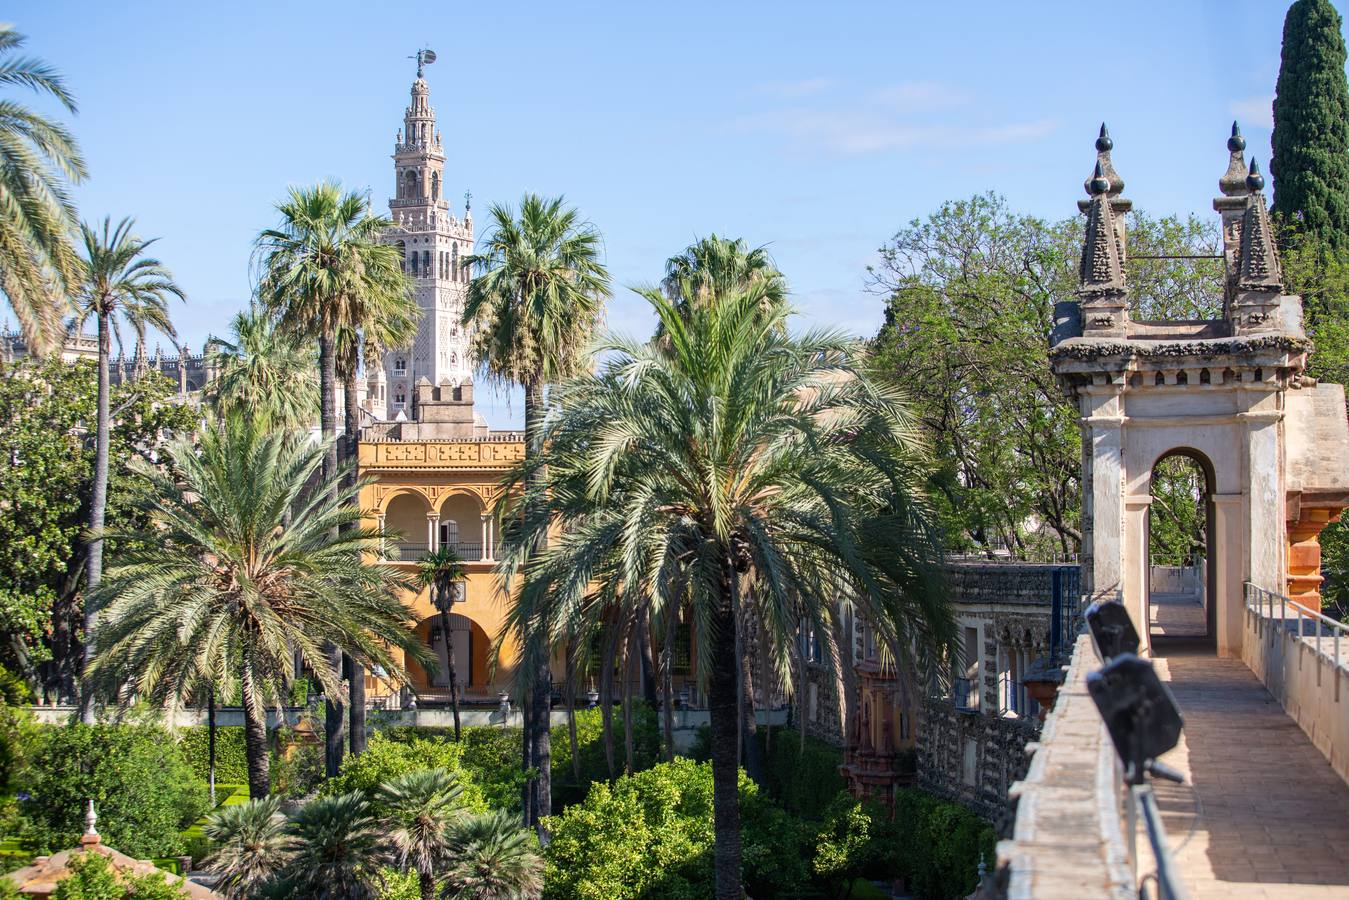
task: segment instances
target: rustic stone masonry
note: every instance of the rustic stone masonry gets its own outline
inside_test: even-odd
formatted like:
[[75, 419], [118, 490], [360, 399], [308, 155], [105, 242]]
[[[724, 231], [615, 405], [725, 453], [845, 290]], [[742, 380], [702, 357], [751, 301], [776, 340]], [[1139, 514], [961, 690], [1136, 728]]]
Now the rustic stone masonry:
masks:
[[919, 786], [930, 792], [956, 801], [993, 821], [1001, 833], [1009, 823], [1012, 809], [1008, 799], [1009, 787], [1026, 775], [1030, 759], [1027, 748], [1038, 736], [1038, 722], [1029, 719], [997, 717], [957, 708], [947, 700], [929, 698], [923, 703], [917, 741]]

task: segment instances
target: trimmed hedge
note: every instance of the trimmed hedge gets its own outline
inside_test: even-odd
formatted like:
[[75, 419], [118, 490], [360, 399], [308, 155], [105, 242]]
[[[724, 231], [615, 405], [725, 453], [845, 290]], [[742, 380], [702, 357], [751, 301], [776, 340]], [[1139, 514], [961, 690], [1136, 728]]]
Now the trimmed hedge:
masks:
[[774, 728], [766, 765], [764, 789], [789, 813], [808, 820], [819, 821], [825, 818], [831, 805], [847, 785], [839, 770], [842, 760], [841, 750], [807, 735], [803, 752], [799, 732], [790, 728]]
[[[218, 726], [216, 730], [216, 780], [218, 789], [222, 783], [243, 783], [248, 781], [247, 764], [244, 737], [244, 728], [240, 726]], [[178, 729], [179, 743], [184, 755], [195, 773], [205, 782], [209, 777], [209, 729], [205, 726], [193, 726]]]

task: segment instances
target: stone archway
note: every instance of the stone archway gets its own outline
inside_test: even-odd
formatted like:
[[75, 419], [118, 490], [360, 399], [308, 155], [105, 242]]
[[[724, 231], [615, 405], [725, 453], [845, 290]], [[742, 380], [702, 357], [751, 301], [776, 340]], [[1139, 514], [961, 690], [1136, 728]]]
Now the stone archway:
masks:
[[1054, 372], [1079, 409], [1083, 446], [1083, 586], [1090, 598], [1121, 600], [1141, 632], [1147, 653], [1148, 529], [1152, 470], [1158, 459], [1183, 450], [1205, 461], [1211, 501], [1209, 604], [1216, 649], [1223, 656], [1241, 655], [1244, 582], [1283, 592], [1287, 581], [1288, 541], [1286, 499], [1303, 477], [1296, 469], [1288, 435], [1289, 415], [1299, 408], [1337, 406], [1343, 420], [1343, 395], [1331, 386], [1309, 384], [1303, 377], [1310, 345], [1303, 329], [1300, 297], [1285, 295], [1260, 175], [1247, 167], [1235, 143], [1215, 206], [1222, 219], [1224, 279], [1223, 318], [1199, 321], [1131, 321], [1125, 216], [1131, 207], [1111, 160], [1112, 143], [1104, 133], [1097, 144], [1097, 167], [1085, 185], [1090, 198], [1079, 205], [1087, 217], [1076, 301], [1057, 305], [1050, 357]]
[[1216, 605], [1210, 596], [1223, 550], [1214, 543], [1216, 479], [1211, 461], [1201, 452], [1185, 446], [1168, 452], [1157, 459], [1150, 472], [1147, 535], [1148, 570], [1145, 584], [1148, 631], [1151, 638], [1200, 639], [1211, 642], [1216, 635]]

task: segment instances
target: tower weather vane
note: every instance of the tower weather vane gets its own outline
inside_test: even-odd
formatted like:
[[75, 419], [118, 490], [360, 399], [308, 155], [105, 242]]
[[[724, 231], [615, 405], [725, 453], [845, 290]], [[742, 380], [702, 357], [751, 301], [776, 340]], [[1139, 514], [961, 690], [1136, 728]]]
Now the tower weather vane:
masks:
[[423, 66], [434, 63], [437, 59], [435, 52], [429, 49], [422, 49], [417, 51], [416, 55], [407, 57], [417, 60], [417, 78], [423, 78]]

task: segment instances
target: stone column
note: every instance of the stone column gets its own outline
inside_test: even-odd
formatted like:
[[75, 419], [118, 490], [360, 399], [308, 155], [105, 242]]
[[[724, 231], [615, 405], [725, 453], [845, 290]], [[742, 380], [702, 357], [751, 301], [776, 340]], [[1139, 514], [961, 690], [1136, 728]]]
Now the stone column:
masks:
[[381, 513], [376, 516], [377, 531], [379, 535], [378, 542], [378, 555], [381, 560], [387, 559], [387, 551], [385, 541], [385, 536], [386, 516]]
[[1092, 522], [1090, 536], [1085, 536], [1088, 549], [1090, 594], [1094, 598], [1119, 597], [1124, 587], [1123, 551], [1124, 504], [1123, 489], [1124, 474], [1122, 432], [1124, 420], [1122, 398], [1122, 376], [1115, 373], [1101, 373], [1094, 376], [1093, 385], [1083, 388], [1084, 416], [1083, 420], [1084, 450], [1091, 453], [1088, 484], [1084, 484], [1084, 494], [1090, 496], [1090, 507], [1084, 505], [1083, 520]]
[[1125, 519], [1124, 540], [1121, 545], [1124, 558], [1122, 568], [1124, 575], [1124, 602], [1131, 618], [1142, 639], [1141, 649], [1144, 654], [1150, 654], [1149, 618], [1149, 571], [1148, 520], [1152, 499], [1150, 495], [1135, 495], [1125, 498]]
[[1279, 445], [1279, 425], [1283, 415], [1277, 406], [1280, 397], [1274, 392], [1243, 392], [1250, 401], [1248, 409], [1239, 416], [1245, 425], [1247, 506], [1247, 544], [1250, 548], [1247, 573], [1248, 580], [1262, 588], [1279, 592], [1284, 586], [1286, 572], [1283, 566], [1285, 513], [1285, 506], [1282, 488], [1282, 462]]
[[482, 545], [480, 555], [481, 561], [490, 561], [493, 559], [491, 517], [488, 513], [481, 516], [481, 523]]
[[428, 523], [428, 552], [434, 552], [438, 549], [439, 537], [439, 517], [437, 513], [430, 513], [427, 515]]
[[1243, 575], [1245, 570], [1242, 510], [1244, 497], [1240, 494], [1214, 494], [1211, 499], [1214, 505], [1214, 534], [1211, 538], [1211, 548], [1216, 557], [1215, 564], [1216, 580], [1209, 588], [1208, 602], [1214, 604], [1216, 629], [1215, 639], [1218, 655], [1240, 658], [1242, 643]]

